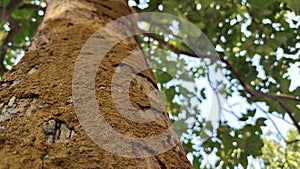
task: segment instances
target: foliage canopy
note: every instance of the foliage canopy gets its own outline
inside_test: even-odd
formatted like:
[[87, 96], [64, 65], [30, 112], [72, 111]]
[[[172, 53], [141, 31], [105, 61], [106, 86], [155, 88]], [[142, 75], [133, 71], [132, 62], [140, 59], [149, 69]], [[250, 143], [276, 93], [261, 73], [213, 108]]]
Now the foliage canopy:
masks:
[[[225, 168], [233, 168], [237, 166], [247, 167], [250, 157], [256, 158], [264, 154], [263, 159], [268, 163], [276, 163], [271, 160], [273, 155], [271, 150], [267, 151], [263, 146], [270, 146], [274, 149], [279, 147], [269, 141], [262, 141], [263, 127], [274, 118], [288, 119], [295, 129], [294, 135], [299, 135], [300, 131], [299, 123], [300, 119], [300, 88], [292, 76], [299, 75], [299, 72], [290, 72], [299, 69], [299, 61], [300, 35], [299, 31], [300, 21], [300, 1], [296, 0], [237, 0], [223, 1], [201, 0], [152, 0], [148, 1], [130, 0], [130, 4], [141, 12], [162, 12], [178, 16], [191, 22], [199, 28], [208, 38], [216, 50], [220, 58], [216, 68], [224, 77], [224, 81], [212, 82], [206, 65], [201, 63], [201, 59], [182, 42], [177, 37], [194, 38], [192, 33], [187, 36], [184, 32], [192, 31], [187, 25], [179, 24], [176, 29], [162, 27], [154, 22], [146, 27], [158, 33], [154, 35], [141, 35], [139, 39], [145, 52], [151, 56], [153, 68], [163, 65], [165, 69], [154, 71], [166, 102], [167, 109], [172, 115], [172, 119], [182, 126], [186, 126], [188, 130], [182, 136], [186, 151], [193, 155], [193, 164], [195, 168], [212, 168], [218, 166]], [[12, 67], [18, 57], [24, 53], [44, 12], [46, 4], [36, 0], [2, 0], [0, 4], [0, 12], [1, 16], [0, 25], [0, 41], [1, 45], [0, 56], [0, 74]], [[225, 98], [225, 105], [216, 105], [219, 109], [218, 127], [214, 128], [210, 121], [205, 120], [204, 105], [209, 97], [209, 87], [218, 99]], [[213, 155], [215, 164], [209, 164], [202, 161]], [[190, 117], [192, 122], [187, 123], [186, 119], [182, 118], [183, 114]], [[290, 142], [298, 138], [290, 135], [288, 141]], [[200, 81], [207, 81], [206, 85], [199, 85]], [[236, 118], [231, 123], [228, 116]], [[268, 128], [277, 128], [277, 123]], [[160, 49], [165, 49], [167, 53], [161, 53]], [[188, 83], [195, 86], [186, 88]], [[175, 21], [165, 21], [171, 25]], [[173, 83], [176, 79], [180, 84]], [[275, 155], [283, 156], [282, 152]], [[238, 121], [238, 125], [232, 124]]]

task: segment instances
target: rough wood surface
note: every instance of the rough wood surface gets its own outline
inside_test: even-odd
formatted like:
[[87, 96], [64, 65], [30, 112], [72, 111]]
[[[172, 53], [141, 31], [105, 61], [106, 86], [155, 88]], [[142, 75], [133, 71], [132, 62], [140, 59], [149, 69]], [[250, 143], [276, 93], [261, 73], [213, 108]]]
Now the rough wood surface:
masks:
[[[125, 158], [106, 151], [93, 142], [86, 134], [79, 122], [74, 111], [72, 96], [72, 78], [75, 60], [78, 56], [83, 45], [89, 37], [103, 25], [115, 19], [133, 13], [125, 2], [120, 0], [109, 1], [103, 0], [76, 0], [70, 1], [48, 0], [49, 5], [47, 9], [46, 15], [35, 36], [31, 46], [23, 59], [12, 70], [5, 74], [0, 82], [0, 168], [86, 168], [192, 168], [181, 145], [179, 144], [166, 152], [152, 157], [142, 158]], [[142, 124], [124, 119], [115, 108], [110, 91], [112, 75], [121, 61], [129, 55], [132, 50], [139, 50], [138, 43], [132, 38], [123, 41], [114, 47], [108, 54], [98, 70], [95, 86], [97, 102], [106, 119], [113, 128], [120, 133], [133, 137], [147, 137], [161, 133], [171, 125], [167, 114], [163, 109], [161, 117], [156, 121]], [[150, 103], [148, 95], [150, 90], [157, 88], [153, 83], [154, 79], [152, 71], [148, 70], [134, 77], [131, 83], [132, 87], [129, 92], [131, 103], [137, 109], [146, 111]], [[140, 64], [146, 64], [145, 59], [142, 57], [135, 61]], [[131, 71], [130, 67], [124, 65], [124, 70]], [[157, 102], [157, 106], [161, 107], [162, 103]], [[116, 98], [121, 102], [122, 98]], [[141, 150], [142, 153], [149, 150]]]

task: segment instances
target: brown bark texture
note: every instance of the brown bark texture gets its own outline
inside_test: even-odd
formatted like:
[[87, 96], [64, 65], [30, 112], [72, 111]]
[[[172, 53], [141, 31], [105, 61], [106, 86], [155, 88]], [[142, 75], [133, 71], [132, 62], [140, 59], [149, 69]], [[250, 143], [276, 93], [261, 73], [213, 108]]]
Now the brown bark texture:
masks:
[[[49, 0], [45, 17], [39, 27], [28, 51], [19, 63], [4, 75], [0, 83], [0, 169], [19, 168], [130, 168], [192, 168], [180, 143], [163, 153], [148, 157], [142, 155], [152, 151], [134, 144], [142, 158], [132, 158], [119, 156], [102, 148], [89, 137], [83, 129], [75, 113], [74, 102], [72, 95], [72, 80], [75, 62], [84, 44], [91, 35], [104, 25], [119, 17], [134, 13], [123, 0], [75, 0], [71, 1]], [[114, 46], [107, 54], [99, 67], [95, 81], [96, 98], [98, 106], [106, 120], [117, 132], [135, 138], [151, 137], [165, 131], [172, 124], [165, 109], [158, 113], [162, 114], [154, 121], [143, 123], [133, 122], [121, 116], [114, 106], [115, 102], [122, 103], [122, 98], [112, 99], [111, 93], [112, 77], [117, 67], [121, 67], [123, 71], [122, 76], [127, 77], [126, 72], [134, 71], [130, 65], [120, 65], [121, 61], [127, 57], [134, 50], [141, 50], [135, 38], [128, 38]], [[144, 112], [150, 107], [150, 102], [154, 102], [156, 107], [155, 111], [161, 110], [163, 106], [161, 99], [154, 101], [149, 100], [149, 91], [157, 89], [155, 79], [150, 69], [137, 74], [130, 82], [129, 97], [132, 104], [135, 108]], [[147, 65], [145, 57], [140, 56], [129, 62], [138, 65]], [[125, 82], [120, 80], [120, 90]], [[131, 111], [125, 108], [121, 106], [121, 111]]]

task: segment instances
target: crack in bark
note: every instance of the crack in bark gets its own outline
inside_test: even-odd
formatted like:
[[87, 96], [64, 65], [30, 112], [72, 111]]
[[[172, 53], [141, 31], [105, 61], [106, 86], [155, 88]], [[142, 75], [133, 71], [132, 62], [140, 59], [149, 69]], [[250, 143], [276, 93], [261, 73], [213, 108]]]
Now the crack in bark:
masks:
[[166, 165], [157, 157], [158, 158], [156, 158], [158, 162], [161, 169], [167, 169]]
[[45, 168], [45, 163], [49, 158], [49, 146], [52, 144], [59, 142], [66, 142], [70, 139], [71, 139], [74, 133], [74, 130], [69, 128], [65, 123], [66, 122], [62, 121], [51, 119], [51, 120], [44, 122], [42, 125], [44, 133], [46, 136], [46, 148], [45, 153], [42, 157], [42, 162], [43, 160], [42, 167], [43, 168]]
[[73, 135], [73, 130], [68, 127], [65, 123], [65, 122], [52, 119], [51, 120], [44, 122], [42, 126], [43, 126], [43, 129], [46, 136], [46, 144], [48, 145], [59, 142], [67, 142]]

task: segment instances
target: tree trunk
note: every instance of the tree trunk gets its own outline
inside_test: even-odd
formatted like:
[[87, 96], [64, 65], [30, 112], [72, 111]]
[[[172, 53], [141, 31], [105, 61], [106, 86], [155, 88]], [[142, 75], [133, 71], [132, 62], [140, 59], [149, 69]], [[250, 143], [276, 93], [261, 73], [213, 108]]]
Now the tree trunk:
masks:
[[[80, 121], [74, 108], [75, 102], [84, 104], [90, 101], [72, 97], [72, 83], [75, 63], [83, 46], [90, 36], [107, 23], [122, 16], [128, 15], [133, 12], [127, 5], [125, 1], [119, 0], [110, 1], [104, 0], [49, 0], [45, 17], [39, 27], [30, 48], [18, 65], [4, 75], [0, 84], [1, 88], [0, 95], [0, 168], [109, 168], [192, 168], [180, 143], [161, 153], [155, 153], [155, 145], [169, 145], [170, 138], [162, 138], [148, 148], [142, 144], [133, 143], [128, 149], [120, 149], [120, 153], [113, 152], [97, 143], [84, 128], [85, 123]], [[113, 74], [120, 68], [123, 73], [119, 76], [131, 76], [132, 67], [119, 64], [134, 50], [141, 50], [135, 38], [128, 38], [112, 48], [102, 61], [97, 73], [94, 85], [96, 101], [102, 114], [110, 126], [119, 133], [134, 138], [148, 138], [162, 133], [170, 127], [171, 123], [165, 110], [160, 111], [163, 104], [160, 98], [150, 98], [149, 93], [156, 88], [154, 76], [150, 69], [136, 74], [130, 82], [129, 99], [134, 108], [146, 116], [153, 111], [159, 112], [160, 116], [154, 121], [143, 123], [128, 120], [121, 115], [119, 111], [130, 111], [136, 113], [122, 104], [122, 98], [117, 96], [113, 101], [111, 90]], [[142, 57], [134, 57], [134, 65], [147, 65], [146, 60]], [[120, 91], [126, 82], [121, 77], [118, 82]], [[129, 150], [137, 155], [135, 157], [122, 154]], [[101, 135], [100, 130], [99, 140], [110, 136]], [[121, 108], [115, 108], [116, 100]], [[148, 107], [153, 107], [152, 102], [155, 102], [153, 110]], [[84, 78], [89, 76], [83, 73]]]

